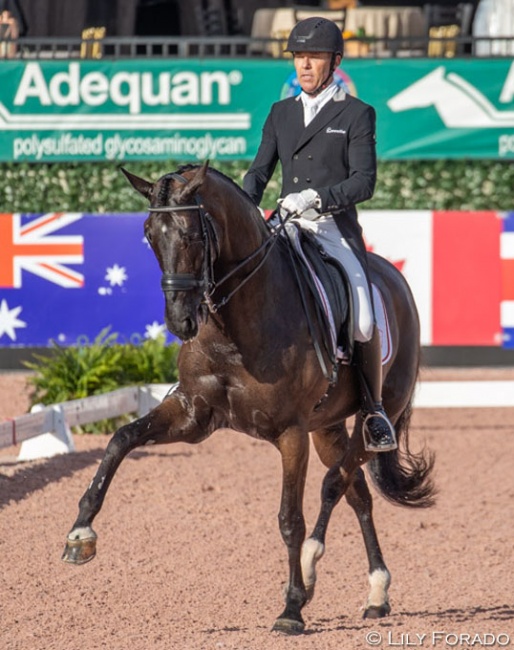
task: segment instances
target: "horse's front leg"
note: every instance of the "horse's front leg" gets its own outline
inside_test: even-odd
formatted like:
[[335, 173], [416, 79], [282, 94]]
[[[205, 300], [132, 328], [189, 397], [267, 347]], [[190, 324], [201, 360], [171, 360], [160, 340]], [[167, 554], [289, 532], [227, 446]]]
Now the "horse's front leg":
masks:
[[304, 629], [304, 622], [301, 615], [301, 611], [307, 600], [301, 567], [301, 550], [305, 535], [305, 522], [303, 514], [303, 499], [309, 452], [309, 442], [308, 433], [299, 427], [293, 427], [283, 433], [278, 442], [278, 447], [282, 456], [283, 482], [279, 520], [280, 532], [288, 550], [289, 568], [289, 579], [287, 587], [285, 608], [274, 624], [273, 631], [289, 634], [300, 634]]
[[79, 502], [79, 514], [68, 536], [62, 559], [67, 562], [75, 564], [83, 564], [93, 559], [96, 553], [96, 542], [97, 536], [92, 527], [92, 523], [101, 508], [109, 486], [119, 466], [128, 453], [138, 447], [146, 444], [180, 442], [199, 442], [212, 432], [208, 429], [210, 411], [204, 400], [198, 397], [190, 401], [178, 389], [147, 415], [117, 430], [109, 442], [102, 461], [91, 483]]

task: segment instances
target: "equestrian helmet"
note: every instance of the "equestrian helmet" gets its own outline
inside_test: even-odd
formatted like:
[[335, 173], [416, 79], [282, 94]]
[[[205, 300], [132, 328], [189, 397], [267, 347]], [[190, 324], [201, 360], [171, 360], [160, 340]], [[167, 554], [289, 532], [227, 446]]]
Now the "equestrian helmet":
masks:
[[290, 33], [285, 52], [329, 52], [343, 55], [344, 47], [342, 33], [336, 24], [332, 21], [322, 17], [310, 17], [297, 23]]

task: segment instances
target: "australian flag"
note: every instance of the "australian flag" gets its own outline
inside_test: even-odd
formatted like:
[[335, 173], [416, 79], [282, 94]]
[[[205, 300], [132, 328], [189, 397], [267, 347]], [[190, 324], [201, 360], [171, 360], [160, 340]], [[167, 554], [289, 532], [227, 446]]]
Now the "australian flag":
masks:
[[111, 214], [51, 213], [47, 214], [0, 214], [0, 346], [48, 346], [53, 341], [61, 345], [72, 345], [93, 340], [106, 327], [119, 335], [119, 343], [148, 337], [153, 338], [166, 331], [163, 319], [164, 301], [160, 286], [160, 271], [156, 260], [143, 235], [144, 214]]

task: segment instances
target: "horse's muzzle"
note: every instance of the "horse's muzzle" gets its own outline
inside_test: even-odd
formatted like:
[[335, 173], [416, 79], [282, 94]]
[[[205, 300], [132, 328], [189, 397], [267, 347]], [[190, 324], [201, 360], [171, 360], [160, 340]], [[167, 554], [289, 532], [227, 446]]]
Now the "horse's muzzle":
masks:
[[206, 321], [205, 309], [201, 303], [201, 298], [192, 296], [188, 294], [182, 300], [166, 301], [165, 318], [166, 327], [171, 333], [180, 339], [185, 342], [190, 340], [197, 336], [202, 323]]
[[198, 333], [202, 314], [202, 310], [199, 304], [201, 298], [198, 291], [204, 288], [204, 281], [197, 279], [193, 273], [163, 273], [161, 280], [161, 287], [165, 296], [166, 306], [165, 320], [168, 330], [183, 341], [187, 341], [195, 337]]
[[199, 330], [198, 323], [194, 320], [190, 318], [186, 318], [180, 325], [180, 332], [176, 334], [182, 341], [186, 342], [192, 339], [197, 335]]

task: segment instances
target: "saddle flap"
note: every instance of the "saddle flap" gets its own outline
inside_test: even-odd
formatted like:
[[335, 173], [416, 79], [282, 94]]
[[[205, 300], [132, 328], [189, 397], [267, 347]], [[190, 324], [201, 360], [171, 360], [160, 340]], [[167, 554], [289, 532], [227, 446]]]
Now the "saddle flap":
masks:
[[[330, 341], [336, 357], [345, 363], [350, 363], [353, 355], [354, 341], [354, 310], [350, 282], [346, 271], [338, 261], [327, 255], [312, 233], [294, 224], [294, 228], [287, 229], [297, 254], [298, 266], [306, 283], [315, 299], [321, 322], [326, 333], [325, 338]], [[391, 335], [387, 314], [382, 294], [376, 284], [371, 283], [375, 320], [380, 333], [382, 356], [382, 364], [386, 364], [391, 358], [393, 351]]]
[[[339, 263], [327, 255], [311, 233], [295, 226], [293, 241], [302, 272], [315, 300], [322, 323], [326, 332], [326, 338], [330, 340], [333, 356], [336, 357], [338, 349], [343, 348], [346, 357], [351, 358], [353, 347], [353, 311], [351, 294], [346, 273]], [[293, 234], [291, 227], [289, 234]]]

